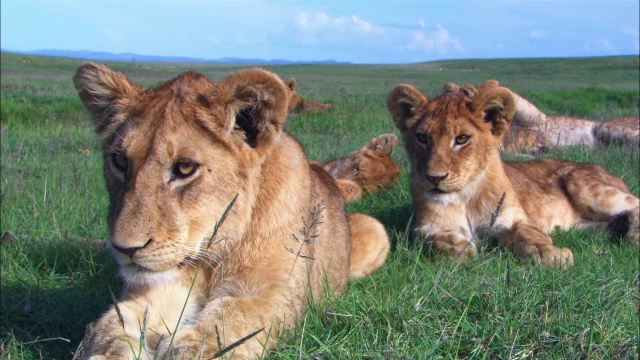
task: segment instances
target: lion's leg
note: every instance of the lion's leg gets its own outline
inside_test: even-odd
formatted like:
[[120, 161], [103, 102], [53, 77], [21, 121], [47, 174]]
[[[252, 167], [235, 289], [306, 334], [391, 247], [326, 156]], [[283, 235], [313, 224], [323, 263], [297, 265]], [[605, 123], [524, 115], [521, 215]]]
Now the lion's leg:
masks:
[[363, 277], [371, 273], [381, 266], [385, 262], [390, 246], [388, 236], [384, 227], [379, 221], [369, 216], [357, 213], [347, 214], [351, 233], [352, 244], [351, 245], [350, 268], [350, 278], [355, 279]]
[[135, 294], [130, 293], [126, 296], [127, 300], [119, 302], [89, 328], [79, 351], [81, 359], [154, 359], [159, 344], [168, 338], [182, 320], [193, 317], [198, 310], [198, 295], [190, 290], [190, 284], [185, 285], [167, 283], [162, 286]]
[[172, 342], [166, 340], [158, 347], [158, 354], [161, 358], [166, 355], [170, 359], [209, 359], [215, 357], [238, 359], [258, 358], [265, 355], [265, 349], [272, 346], [283, 328], [292, 325], [301, 308], [301, 302], [296, 305], [282, 297], [284, 288], [278, 288], [278, 294], [266, 298], [258, 296], [246, 297], [235, 297], [227, 296], [210, 301], [203, 310], [199, 313], [197, 322], [193, 325], [183, 327], [178, 330]]
[[630, 192], [622, 180], [608, 173], [601, 166], [592, 165], [580, 167], [568, 174], [565, 178], [565, 185], [572, 202], [578, 209], [584, 219], [603, 225], [615, 235], [623, 238], [631, 243], [639, 244], [640, 232], [640, 199]]
[[79, 350], [79, 358], [96, 360], [101, 359], [147, 359], [152, 358], [145, 347], [141, 346], [140, 341], [142, 333], [142, 321], [144, 309], [134, 303], [128, 302], [121, 302], [116, 305], [118, 310], [114, 306], [96, 322], [89, 327], [82, 344], [83, 348]]
[[447, 230], [445, 231], [441, 231], [431, 234], [426, 237], [428, 243], [430, 243], [435, 251], [446, 255], [449, 259], [460, 262], [464, 262], [476, 256], [477, 254], [476, 244], [459, 231], [451, 230]]
[[552, 239], [546, 234], [536, 227], [526, 222], [519, 222], [514, 224], [512, 230], [503, 230], [498, 233], [498, 237], [500, 241], [504, 246], [513, 251], [518, 258], [531, 258], [541, 265], [550, 266], [560, 266], [560, 267], [573, 265], [573, 255], [570, 249], [566, 248], [559, 248], [553, 245]]

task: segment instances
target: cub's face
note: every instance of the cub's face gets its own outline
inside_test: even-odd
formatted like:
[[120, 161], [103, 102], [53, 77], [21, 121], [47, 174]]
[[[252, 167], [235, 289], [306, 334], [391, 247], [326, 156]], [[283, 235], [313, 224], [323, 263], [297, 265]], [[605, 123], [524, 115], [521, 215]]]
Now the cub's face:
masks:
[[513, 99], [507, 89], [488, 90], [473, 99], [463, 92], [447, 93], [430, 101], [412, 85], [397, 85], [391, 92], [388, 99], [388, 106], [396, 125], [403, 135], [407, 153], [411, 163], [413, 182], [419, 184], [431, 197], [436, 198], [463, 191], [485, 171], [489, 161], [495, 160], [500, 136], [504, 133], [513, 114]]
[[[217, 85], [200, 74], [189, 72], [148, 91], [130, 82], [121, 74], [95, 64], [85, 64], [78, 71], [74, 80], [80, 96], [93, 118], [99, 135], [103, 141], [104, 174], [110, 198], [108, 221], [112, 248], [124, 279], [131, 283], [160, 282], [176, 276], [181, 269], [195, 266], [200, 260], [217, 261], [224, 251], [225, 240], [237, 238], [247, 225], [251, 198], [252, 179], [260, 167], [264, 154], [277, 139], [286, 114], [286, 92], [282, 83], [275, 75], [260, 70], [247, 70], [233, 75]], [[213, 244], [209, 244], [214, 228], [232, 202], [236, 199]]]
[[297, 109], [302, 106], [303, 101], [302, 97], [298, 94], [296, 89], [297, 83], [296, 79], [292, 78], [288, 78], [284, 81], [289, 93], [289, 100], [288, 111], [291, 112]]
[[397, 137], [392, 134], [383, 134], [371, 140], [359, 150], [355, 151], [345, 158], [330, 162], [325, 166], [325, 170], [336, 179], [351, 180], [367, 191], [374, 191], [381, 187], [385, 187], [390, 185], [399, 177], [400, 169], [396, 162], [391, 158], [391, 154], [397, 143]]

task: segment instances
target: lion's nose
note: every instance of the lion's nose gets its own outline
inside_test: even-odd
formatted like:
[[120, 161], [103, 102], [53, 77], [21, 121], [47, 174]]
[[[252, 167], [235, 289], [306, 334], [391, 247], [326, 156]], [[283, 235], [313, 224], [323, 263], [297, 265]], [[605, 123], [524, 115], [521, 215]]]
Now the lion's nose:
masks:
[[448, 176], [448, 172], [443, 175], [437, 175], [425, 174], [425, 177], [431, 182], [435, 185], [437, 185]]
[[117, 245], [113, 242], [112, 243], [113, 248], [119, 252], [124, 254], [130, 257], [133, 257], [136, 251], [145, 247], [150, 243], [153, 241], [150, 237], [145, 244], [141, 246], [125, 247]]

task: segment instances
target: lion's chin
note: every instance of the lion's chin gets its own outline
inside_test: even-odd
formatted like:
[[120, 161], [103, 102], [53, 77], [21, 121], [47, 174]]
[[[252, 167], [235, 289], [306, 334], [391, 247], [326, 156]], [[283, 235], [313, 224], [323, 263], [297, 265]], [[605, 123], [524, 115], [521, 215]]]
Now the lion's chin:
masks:
[[432, 189], [426, 192], [427, 197], [432, 201], [445, 204], [456, 202], [459, 200], [459, 195], [457, 192], [453, 192], [444, 190], [437, 188]]
[[165, 270], [159, 271], [150, 270], [134, 263], [120, 266], [120, 276], [127, 285], [153, 285], [166, 283], [179, 278], [179, 267], [173, 267]]

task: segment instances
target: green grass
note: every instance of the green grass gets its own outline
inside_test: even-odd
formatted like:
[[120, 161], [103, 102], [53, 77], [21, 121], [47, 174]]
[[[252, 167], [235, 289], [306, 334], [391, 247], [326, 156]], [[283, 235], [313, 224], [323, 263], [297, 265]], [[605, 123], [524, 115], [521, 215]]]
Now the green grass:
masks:
[[[638, 248], [622, 244], [601, 231], [564, 231], [553, 234], [556, 243], [573, 249], [576, 265], [568, 270], [547, 269], [516, 261], [510, 253], [497, 248], [485, 248], [477, 260], [463, 266], [424, 255], [419, 246], [413, 245], [407, 231], [412, 211], [407, 177], [408, 163], [401, 144], [393, 154], [404, 170], [400, 183], [349, 205], [348, 210], [373, 214], [386, 225], [394, 245], [388, 261], [375, 275], [353, 282], [345, 294], [309, 308], [298, 325], [268, 358], [273, 359], [310, 358], [324, 359], [539, 358], [633, 359], [638, 355], [639, 291]], [[1, 215], [1, 229], [16, 234], [19, 240], [1, 245], [0, 335], [2, 359], [69, 359], [81, 339], [86, 325], [97, 318], [110, 304], [110, 292], [119, 293], [116, 269], [108, 253], [90, 239], [106, 239], [107, 196], [103, 182], [99, 146], [87, 116], [73, 88], [71, 78], [80, 60], [1, 54]], [[322, 159], [345, 155], [380, 133], [397, 133], [385, 106], [387, 94], [395, 84], [406, 82], [418, 86], [427, 96], [434, 97], [445, 82], [477, 83], [492, 77], [524, 96], [546, 113], [596, 119], [638, 114], [640, 78], [638, 56], [576, 59], [510, 59], [443, 61], [408, 65], [310, 65], [266, 67], [284, 77], [296, 76], [302, 96], [333, 104], [333, 112], [291, 116], [286, 128], [303, 143], [310, 157]], [[637, 148], [613, 147], [594, 151], [575, 148], [561, 150], [545, 155], [583, 162], [596, 162], [624, 180], [635, 195], [640, 194], [640, 154]], [[146, 86], [165, 80], [190, 67], [218, 80], [239, 67], [232, 64], [161, 64], [137, 63], [108, 63]]]

